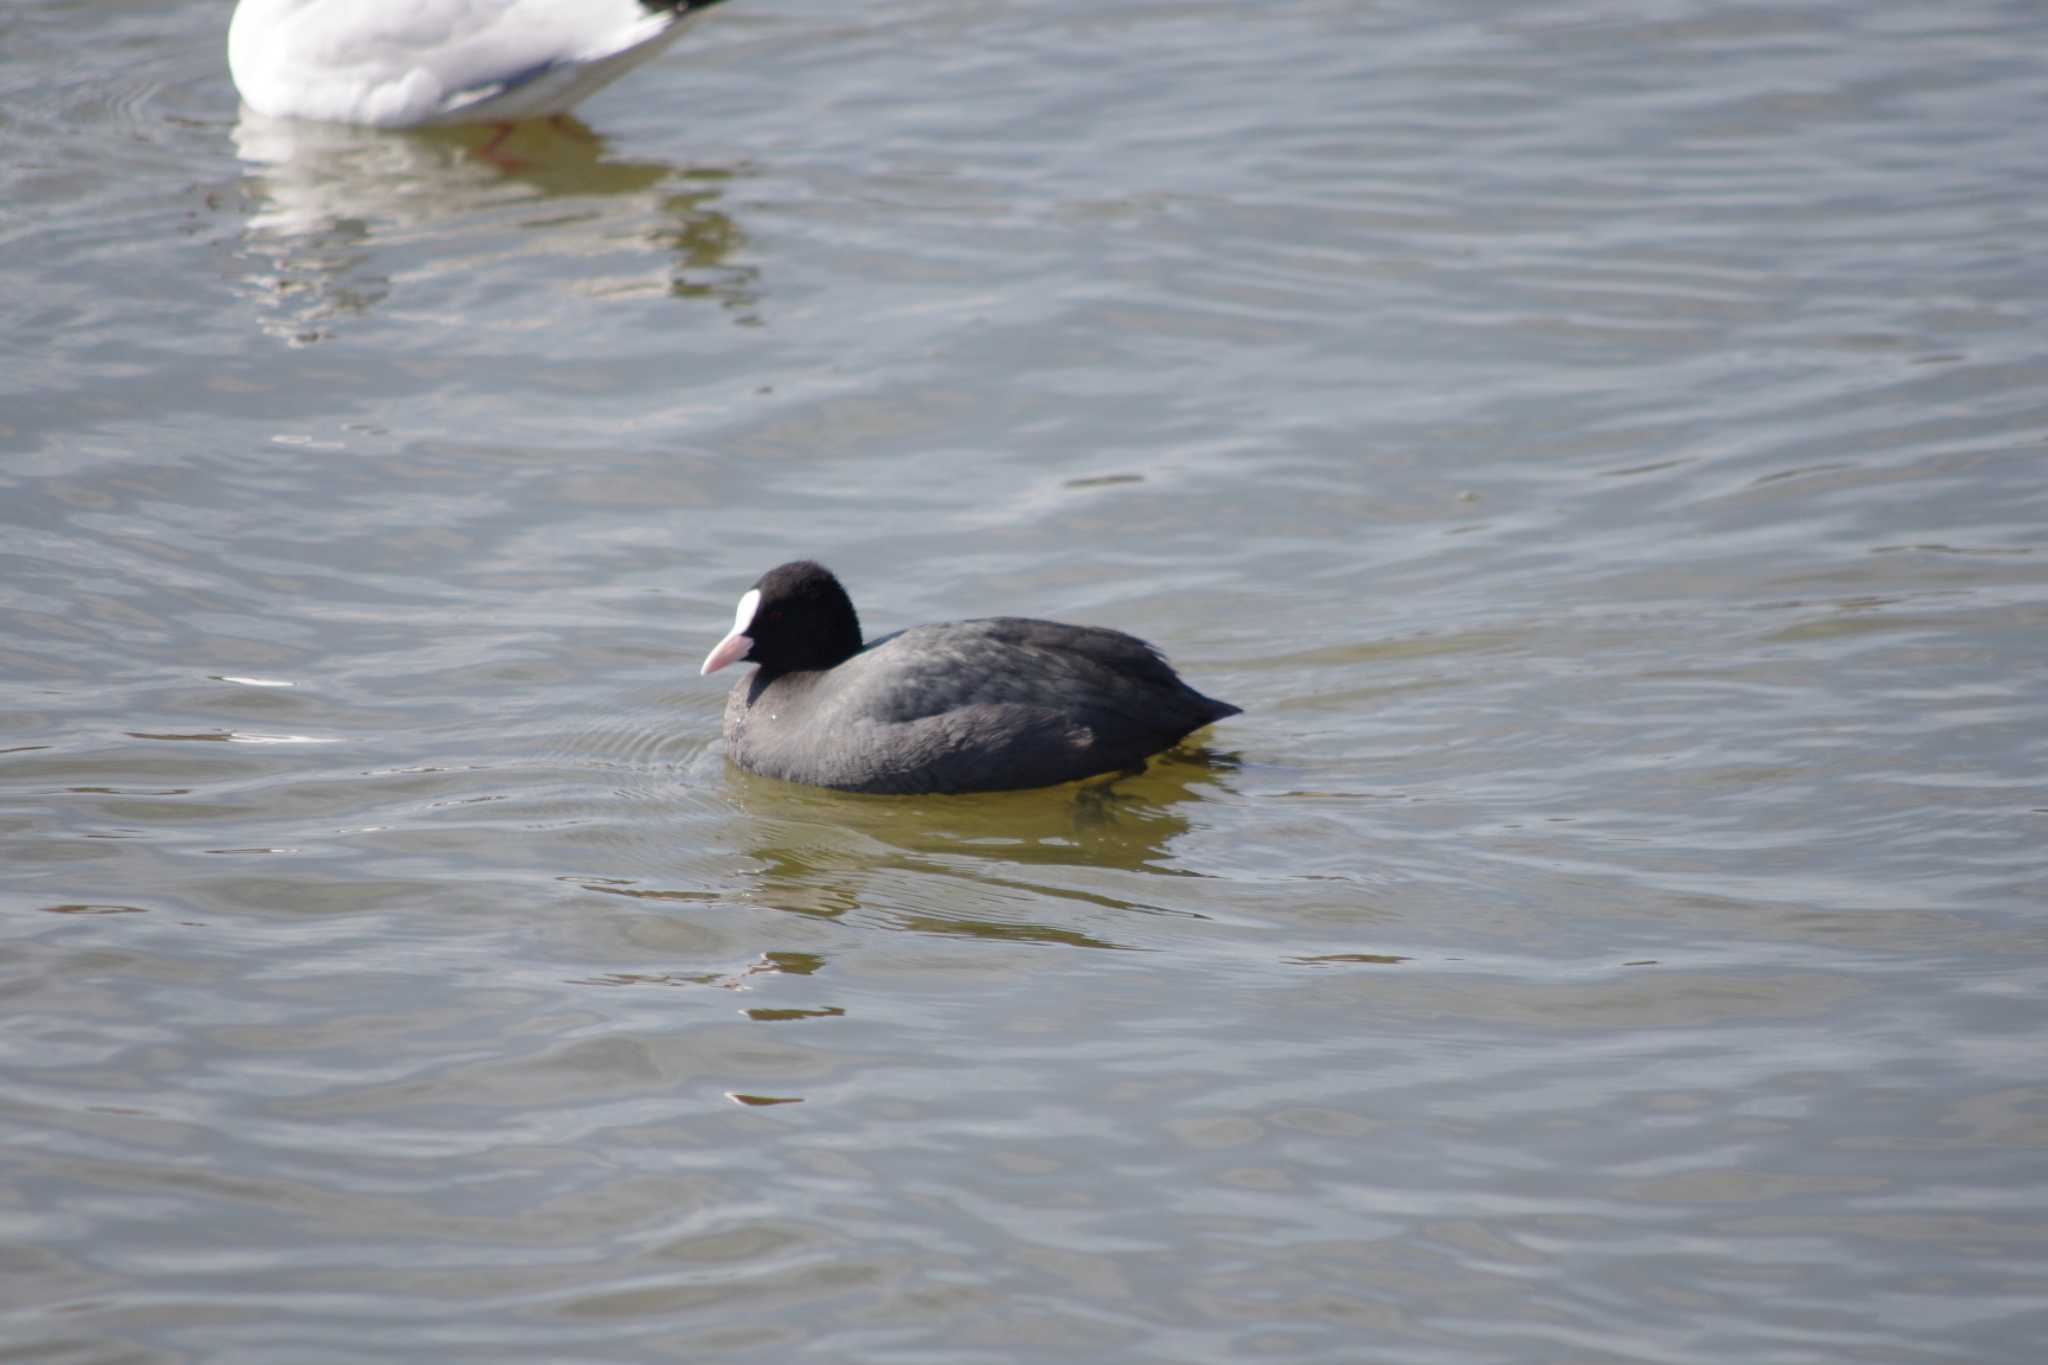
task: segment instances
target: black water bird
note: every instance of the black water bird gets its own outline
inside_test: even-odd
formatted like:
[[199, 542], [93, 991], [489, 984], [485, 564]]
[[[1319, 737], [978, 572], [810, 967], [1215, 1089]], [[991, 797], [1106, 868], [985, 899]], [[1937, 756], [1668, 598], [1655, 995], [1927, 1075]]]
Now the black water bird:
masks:
[[730, 692], [722, 725], [729, 758], [750, 772], [807, 784], [871, 793], [950, 793], [1040, 787], [1100, 774], [1133, 770], [1200, 727], [1241, 712], [1239, 707], [1202, 695], [1184, 683], [1153, 646], [1120, 631], [1010, 616], [915, 626], [864, 644], [854, 606], [836, 577], [818, 563], [796, 560], [767, 572], [740, 598], [732, 630], [705, 657], [703, 675], [743, 660], [759, 665]]

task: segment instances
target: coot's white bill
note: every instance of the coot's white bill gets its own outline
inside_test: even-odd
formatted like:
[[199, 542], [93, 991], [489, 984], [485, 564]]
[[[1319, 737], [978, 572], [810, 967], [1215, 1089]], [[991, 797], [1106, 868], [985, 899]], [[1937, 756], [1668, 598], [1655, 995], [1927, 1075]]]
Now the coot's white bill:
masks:
[[747, 633], [760, 602], [762, 592], [757, 588], [744, 593], [738, 603], [733, 628], [706, 657], [700, 671], [700, 676], [707, 676], [746, 656], [754, 645], [754, 641]]

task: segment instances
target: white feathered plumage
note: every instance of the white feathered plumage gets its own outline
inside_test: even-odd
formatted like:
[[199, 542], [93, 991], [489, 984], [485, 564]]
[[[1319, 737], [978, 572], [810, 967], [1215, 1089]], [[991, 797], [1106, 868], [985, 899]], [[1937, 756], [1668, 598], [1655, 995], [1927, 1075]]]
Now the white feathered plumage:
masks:
[[228, 56], [233, 79], [246, 104], [263, 115], [388, 127], [515, 120], [564, 113], [617, 77], [657, 55], [679, 36], [688, 19], [717, 0], [347, 0], [240, 0], [229, 27]]

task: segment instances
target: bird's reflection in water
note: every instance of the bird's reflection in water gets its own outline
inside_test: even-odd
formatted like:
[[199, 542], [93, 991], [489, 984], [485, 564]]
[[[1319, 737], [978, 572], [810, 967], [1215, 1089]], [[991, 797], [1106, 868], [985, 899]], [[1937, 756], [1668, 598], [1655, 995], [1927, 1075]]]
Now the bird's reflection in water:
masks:
[[1044, 921], [1048, 901], [1116, 911], [1175, 913], [1126, 894], [1132, 879], [1093, 872], [1193, 875], [1173, 866], [1168, 846], [1188, 832], [1204, 786], [1237, 766], [1231, 757], [1199, 749], [1178, 749], [1158, 756], [1144, 772], [1032, 791], [915, 797], [870, 797], [802, 787], [727, 769], [734, 796], [755, 833], [752, 898], [778, 908], [835, 918], [865, 906], [891, 927], [920, 932], [1108, 948], [1125, 946], [1091, 931]]
[[[752, 303], [753, 269], [729, 264], [745, 238], [731, 217], [717, 207], [731, 170], [606, 159], [604, 139], [574, 117], [399, 132], [265, 118], [245, 109], [234, 131], [235, 149], [246, 167], [244, 253], [255, 265], [244, 282], [268, 310], [265, 327], [296, 343], [322, 339], [350, 316], [369, 312], [391, 296], [399, 281], [424, 284], [441, 271], [475, 274], [517, 257], [522, 270], [512, 285], [526, 292], [561, 278], [564, 264], [582, 274], [636, 240], [665, 261], [667, 291], [677, 296], [711, 298], [743, 311]], [[537, 252], [552, 259], [548, 270], [535, 272], [527, 259]]]
[[[817, 974], [826, 960], [819, 954], [787, 951], [764, 951], [745, 964], [729, 970], [687, 973], [661, 972], [614, 972], [572, 980], [568, 984], [616, 987], [648, 985], [681, 986], [710, 986], [733, 991], [749, 990], [751, 978], [774, 974], [808, 976]], [[836, 1016], [845, 1013], [842, 1009], [832, 1007], [818, 1010], [770, 1010], [750, 1009], [744, 1012], [753, 1017], [787, 1018]]]

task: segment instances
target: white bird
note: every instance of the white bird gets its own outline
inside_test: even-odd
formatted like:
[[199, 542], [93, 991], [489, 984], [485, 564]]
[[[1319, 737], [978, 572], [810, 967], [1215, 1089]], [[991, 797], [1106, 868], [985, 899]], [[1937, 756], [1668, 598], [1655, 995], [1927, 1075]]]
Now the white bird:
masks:
[[227, 53], [232, 77], [247, 106], [266, 116], [388, 127], [517, 120], [561, 114], [623, 74], [656, 56], [678, 37], [690, 18], [719, 0], [240, 0], [230, 24]]

